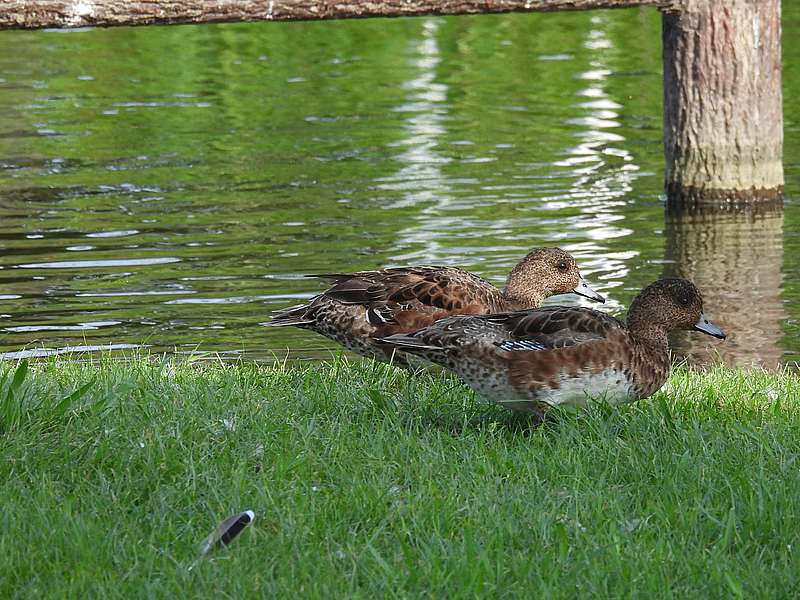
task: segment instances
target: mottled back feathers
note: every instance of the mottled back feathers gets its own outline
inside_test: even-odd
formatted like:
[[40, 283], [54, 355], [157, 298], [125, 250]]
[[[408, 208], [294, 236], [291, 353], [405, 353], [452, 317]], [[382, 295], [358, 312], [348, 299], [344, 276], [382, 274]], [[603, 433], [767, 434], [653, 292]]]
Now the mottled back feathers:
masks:
[[335, 284], [324, 293], [327, 297], [348, 304], [366, 304], [381, 302], [398, 305], [402, 308], [411, 307], [458, 311], [470, 305], [487, 309], [498, 306], [501, 302], [501, 291], [478, 276], [456, 267], [422, 266], [385, 269], [347, 274], [332, 274], [311, 276], [335, 279]]
[[500, 290], [480, 277], [457, 267], [439, 266], [412, 266], [351, 273], [333, 273], [308, 276], [332, 280], [332, 286], [305, 305], [278, 312], [270, 324], [274, 326], [291, 325], [311, 329], [342, 343], [351, 350], [379, 359], [393, 358], [402, 364], [402, 357], [380, 339], [398, 333], [409, 333], [432, 325], [441, 319], [456, 315], [489, 314], [535, 307], [551, 294], [573, 292], [596, 299], [602, 299], [581, 278], [574, 260], [569, 254], [557, 248], [540, 248], [532, 251], [516, 265], [509, 276], [504, 290]]

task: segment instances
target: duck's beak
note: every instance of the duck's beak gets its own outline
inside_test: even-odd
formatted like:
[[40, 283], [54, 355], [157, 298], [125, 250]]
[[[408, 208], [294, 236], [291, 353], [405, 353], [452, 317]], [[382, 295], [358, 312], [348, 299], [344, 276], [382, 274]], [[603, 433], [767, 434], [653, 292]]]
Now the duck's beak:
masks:
[[591, 300], [603, 303], [605, 302], [605, 298], [597, 292], [592, 289], [585, 280], [581, 277], [578, 285], [573, 291], [574, 293], [588, 298]]
[[720, 339], [725, 339], [726, 335], [721, 328], [712, 322], [701, 312], [700, 318], [694, 326], [694, 329]]

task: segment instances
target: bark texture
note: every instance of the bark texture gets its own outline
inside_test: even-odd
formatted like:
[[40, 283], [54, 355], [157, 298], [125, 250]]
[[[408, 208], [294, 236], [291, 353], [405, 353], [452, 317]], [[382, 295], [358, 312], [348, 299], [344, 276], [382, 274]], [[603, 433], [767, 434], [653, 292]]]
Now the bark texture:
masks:
[[1, 0], [0, 5], [0, 28], [20, 28], [24, 29], [99, 26], [225, 22], [276, 20], [308, 20], [375, 17], [385, 17], [572, 10], [645, 6], [664, 6], [671, 3], [665, 0], [198, 0]]
[[780, 197], [784, 181], [782, 166], [783, 124], [781, 83], [780, 0], [679, 0], [673, 8], [666, 11], [663, 18], [664, 108], [665, 171], [668, 196], [697, 203], [708, 201], [737, 201]]
[[689, 278], [703, 292], [705, 313], [729, 335], [723, 343], [698, 333], [680, 333], [675, 340], [678, 354], [690, 357], [692, 363], [711, 363], [721, 359], [728, 364], [745, 367], [758, 366], [773, 368], [780, 365], [782, 354], [779, 343], [783, 335], [781, 324], [787, 317], [781, 295], [783, 256], [783, 210], [779, 201], [757, 203], [745, 208], [731, 208], [723, 210], [711, 208], [676, 209], [670, 206], [665, 215], [666, 250], [665, 275]]

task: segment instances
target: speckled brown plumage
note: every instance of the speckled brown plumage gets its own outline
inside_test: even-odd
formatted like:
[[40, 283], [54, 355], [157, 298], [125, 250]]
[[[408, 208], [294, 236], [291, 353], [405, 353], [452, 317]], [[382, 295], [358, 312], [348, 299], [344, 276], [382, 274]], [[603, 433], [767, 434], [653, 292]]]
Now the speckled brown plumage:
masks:
[[441, 319], [455, 315], [488, 314], [537, 307], [546, 298], [553, 294], [575, 292], [602, 302], [602, 297], [592, 290], [581, 277], [574, 258], [559, 248], [540, 248], [532, 251], [514, 267], [508, 277], [505, 288], [501, 290], [474, 274], [456, 267], [430, 266], [404, 267], [344, 274], [313, 275], [333, 280], [333, 285], [308, 303], [277, 312], [270, 324], [274, 326], [292, 325], [313, 330], [342, 344], [354, 352], [382, 360], [392, 359], [399, 364], [406, 364], [406, 356], [380, 342], [380, 338], [402, 333], [409, 333], [431, 325]]
[[680, 279], [662, 279], [648, 286], [633, 301], [625, 324], [616, 318], [591, 309], [568, 307], [552, 307], [493, 315], [449, 317], [415, 333], [388, 337], [385, 343], [444, 366], [456, 372], [474, 389], [489, 399], [513, 409], [541, 413], [548, 405], [583, 403], [589, 398], [601, 395], [611, 402], [621, 402], [645, 398], [656, 392], [667, 379], [670, 368], [667, 332], [678, 329], [699, 329], [717, 337], [724, 337], [723, 332], [704, 317], [701, 294], [691, 282]]

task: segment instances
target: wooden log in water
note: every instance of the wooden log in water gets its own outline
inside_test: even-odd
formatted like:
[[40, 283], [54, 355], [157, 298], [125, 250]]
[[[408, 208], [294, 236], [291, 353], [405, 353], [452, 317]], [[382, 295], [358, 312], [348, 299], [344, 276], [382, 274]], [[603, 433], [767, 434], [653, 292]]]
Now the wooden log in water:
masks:
[[0, 3], [0, 28], [20, 28], [24, 29], [99, 26], [235, 22], [250, 21], [279, 21], [408, 16], [575, 10], [603, 8], [625, 8], [643, 6], [666, 6], [671, 3], [666, 0], [235, 0], [35, 0], [5, 0]]

